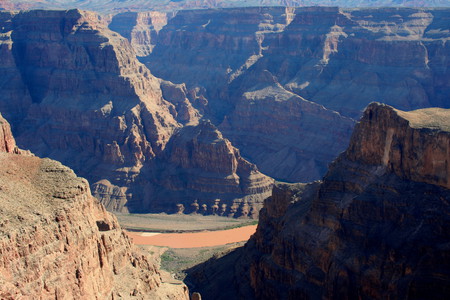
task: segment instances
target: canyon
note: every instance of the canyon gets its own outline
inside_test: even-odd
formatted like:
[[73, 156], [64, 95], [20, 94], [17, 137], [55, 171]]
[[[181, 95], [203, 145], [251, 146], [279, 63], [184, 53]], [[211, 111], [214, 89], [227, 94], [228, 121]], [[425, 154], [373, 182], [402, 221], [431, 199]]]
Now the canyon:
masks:
[[[36, 11], [23, 12], [0, 12], [2, 22], [1, 59], [4, 63], [0, 71], [1, 85], [4, 92], [0, 98], [0, 108], [5, 117], [11, 121], [18, 144], [39, 156], [53, 158], [66, 164], [92, 183], [92, 192], [110, 210], [140, 212], [163, 206], [166, 211], [175, 210], [177, 204], [188, 206], [196, 200], [202, 201], [210, 208], [218, 199], [231, 208], [237, 198], [244, 205], [252, 207], [252, 203], [243, 203], [242, 197], [261, 204], [271, 187], [273, 181], [258, 172], [257, 168], [240, 157], [227, 140], [221, 141], [229, 148], [224, 152], [212, 145], [209, 150], [196, 148], [195, 151], [203, 151], [204, 158], [208, 159], [208, 151], [220, 151], [212, 154], [218, 162], [222, 161], [231, 165], [239, 161], [239, 170], [233, 167], [225, 172], [215, 169], [208, 170], [211, 176], [221, 177], [224, 187], [217, 183], [216, 188], [197, 185], [196, 190], [185, 187], [182, 202], [169, 201], [162, 202], [154, 197], [153, 192], [167, 187], [160, 187], [153, 179], [155, 165], [170, 164], [170, 156], [165, 149], [171, 137], [182, 129], [184, 125], [195, 126], [202, 115], [191, 103], [182, 86], [155, 78], [146, 67], [137, 61], [132, 45], [123, 37], [107, 28], [107, 22], [95, 13], [77, 10], [61, 11]], [[228, 181], [236, 186], [234, 196], [228, 187]], [[236, 152], [231, 161], [226, 151]], [[227, 200], [219, 198], [222, 193], [228, 193]], [[196, 159], [193, 155], [184, 159]], [[254, 185], [261, 188], [246, 188]], [[149, 187], [142, 191], [141, 186]], [[177, 199], [173, 194], [168, 196]]]
[[446, 96], [450, 91], [448, 44], [449, 34], [448, 9], [389, 8], [377, 9], [353, 9], [330, 7], [249, 7], [171, 12], [126, 12], [105, 16], [81, 10], [0, 12], [1, 29], [0, 110], [10, 122], [19, 146], [30, 150], [37, 155], [61, 161], [89, 180], [94, 195], [111, 211], [130, 212], [173, 212], [215, 214], [237, 217], [256, 217], [264, 199], [269, 195], [274, 179], [289, 182], [307, 182], [321, 179], [326, 172], [329, 164], [348, 144], [352, 130], [364, 107], [375, 99], [405, 110], [429, 107], [448, 107]]
[[[0, 298], [111, 299], [189, 299], [189, 290], [207, 299], [417, 299], [450, 297], [450, 215], [450, 100], [450, 8], [386, 7], [382, 8], [295, 7], [307, 4], [329, 4], [325, 1], [281, 1], [249, 1], [244, 8], [242, 1], [89, 1], [2, 1], [0, 9], [0, 30]], [[186, 271], [185, 284], [158, 268], [160, 250], [150, 256], [135, 247], [111, 212], [130, 213], [157, 213], [190, 214], [199, 220], [205, 216], [260, 219], [256, 231], [245, 246], [215, 255], [211, 259]], [[388, 7], [396, 3], [420, 7], [418, 1], [382, 1]], [[449, 5], [448, 1], [429, 1], [429, 6]], [[30, 8], [56, 8], [68, 10], [13, 10]], [[353, 6], [367, 6], [368, 1], [356, 1]], [[97, 12], [70, 8], [79, 5]]]
[[185, 285], [172, 279], [163, 271], [159, 270], [155, 259], [147, 256], [133, 245], [114, 217], [91, 195], [88, 182], [60, 163], [49, 159], [41, 159], [27, 152], [20, 154], [14, 146], [14, 140], [10, 134], [9, 124], [0, 116], [0, 132], [9, 133], [0, 137], [0, 144], [8, 145], [6, 149], [0, 148], [0, 210], [2, 217], [0, 223], [0, 295], [1, 299], [107, 299], [189, 299], [188, 291]]
[[208, 101], [207, 113], [221, 131], [241, 151], [242, 155], [258, 166], [262, 172], [279, 180], [291, 182], [304, 182], [320, 179], [325, 173], [329, 162], [346, 148], [355, 121], [370, 102], [379, 101], [407, 110], [434, 106], [448, 108], [449, 79], [448, 66], [448, 9], [385, 8], [381, 9], [350, 9], [331, 7], [286, 8], [282, 7], [259, 7], [255, 8], [233, 8], [218, 10], [196, 10], [180, 11], [159, 31], [158, 40], [151, 54], [140, 58], [156, 76], [177, 83], [185, 82], [187, 89], [200, 90]]
[[[228, 299], [234, 297], [244, 299], [352, 299], [356, 298], [369, 299], [391, 298], [400, 299], [444, 298], [449, 295], [450, 269], [449, 226], [449, 180], [450, 110], [434, 108], [405, 112], [380, 103], [372, 103], [365, 111], [353, 134], [349, 147], [331, 165], [323, 181], [304, 184], [276, 183], [272, 196], [265, 201], [256, 233], [244, 247], [218, 260], [212, 260], [192, 270], [188, 279], [206, 297], [212, 299]], [[231, 288], [225, 295], [214, 292], [215, 287], [226, 284]]]

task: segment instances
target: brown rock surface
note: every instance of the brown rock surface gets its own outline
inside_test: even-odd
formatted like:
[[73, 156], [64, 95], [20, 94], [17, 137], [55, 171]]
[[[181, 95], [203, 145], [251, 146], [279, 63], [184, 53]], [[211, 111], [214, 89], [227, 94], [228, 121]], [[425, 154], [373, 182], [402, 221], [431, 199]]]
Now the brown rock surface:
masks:
[[[174, 208], [176, 204], [181, 204], [188, 209], [194, 206], [201, 207], [206, 204], [206, 214], [220, 214], [235, 217], [257, 217], [264, 199], [270, 195], [273, 180], [259, 172], [256, 166], [250, 163], [241, 157], [239, 151], [226, 139], [222, 135], [214, 125], [208, 121], [201, 121], [199, 125], [193, 126], [186, 126], [173, 136], [162, 156], [151, 169], [157, 185], [147, 188], [145, 203], [149, 203], [150, 206], [158, 206], [165, 205], [167, 209]], [[153, 197], [166, 199], [165, 203], [154, 201]], [[219, 213], [219, 205], [223, 210]], [[191, 212], [197, 212], [196, 208]]]
[[[48, 156], [67, 164], [99, 186], [106, 179], [110, 185], [102, 188], [102, 192], [127, 189], [134, 180], [145, 161], [153, 159], [165, 146], [173, 131], [180, 126], [174, 118], [177, 113], [175, 107], [163, 99], [159, 80], [152, 76], [147, 68], [138, 62], [128, 41], [110, 30], [97, 14], [75, 10], [64, 11], [31, 11], [14, 14], [2, 13], [2, 24], [5, 34], [0, 46], [3, 50], [1, 57], [6, 63], [0, 70], [6, 76], [0, 76], [7, 92], [0, 97], [2, 112], [14, 124], [18, 144], [31, 150], [39, 156]], [[116, 206], [118, 210], [126, 210], [121, 194], [112, 193], [103, 196], [123, 204]], [[128, 200], [132, 195], [126, 194]]]
[[[450, 110], [436, 108], [404, 112], [385, 105], [374, 103], [367, 108], [354, 133], [349, 148], [332, 164], [322, 183], [302, 184], [276, 184], [271, 198], [267, 199], [261, 213], [257, 231], [244, 248], [217, 261], [213, 261], [193, 271], [188, 279], [198, 284], [192, 288], [201, 292], [203, 296], [218, 299], [233, 297], [252, 299], [403, 299], [444, 298], [450, 297], [450, 249], [448, 244], [450, 220], [450, 194], [447, 181], [449, 170], [441, 167], [450, 158], [448, 150], [450, 134], [449, 125]], [[210, 286], [230, 285], [226, 297], [215, 293]], [[217, 281], [202, 285], [212, 278], [212, 273], [217, 275]], [[221, 275], [214, 272], [216, 268], [221, 270]], [[222, 262], [231, 263], [227, 267]]]
[[9, 123], [3, 118], [1, 114], [0, 115], [0, 152], [4, 152], [11, 153], [18, 152], [18, 149], [16, 145], [14, 137], [13, 137]]
[[72, 170], [55, 161], [28, 156], [0, 153], [0, 210], [1, 214], [0, 229], [0, 298], [5, 299], [167, 299], [189, 299], [187, 289], [182, 283], [170, 284], [164, 282], [155, 262], [138, 251], [132, 244], [117, 222], [116, 218], [106, 211], [90, 193], [88, 182], [84, 179], [77, 177]]

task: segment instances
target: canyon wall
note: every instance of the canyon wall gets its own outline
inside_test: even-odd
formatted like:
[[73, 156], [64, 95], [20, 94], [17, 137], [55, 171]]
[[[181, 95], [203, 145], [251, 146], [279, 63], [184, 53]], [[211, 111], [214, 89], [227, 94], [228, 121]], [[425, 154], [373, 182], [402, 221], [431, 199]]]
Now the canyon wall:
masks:
[[152, 11], [154, 12], [130, 12], [120, 13], [113, 16], [109, 26], [110, 30], [117, 32], [129, 40], [136, 53], [137, 56], [146, 56], [150, 54], [156, 43], [156, 38], [158, 31], [167, 24], [168, 15], [165, 13]]
[[164, 203], [153, 201], [147, 201], [156, 205], [164, 205], [167, 210], [177, 204], [181, 206], [177, 212], [209, 214], [213, 214], [231, 217], [246, 217], [257, 218], [265, 198], [270, 196], [274, 180], [260, 173], [255, 165], [250, 163], [241, 157], [239, 150], [232, 146], [229, 140], [225, 139], [215, 126], [209, 121], [202, 121], [196, 126], [186, 126], [173, 136], [161, 158], [156, 160], [155, 166], [151, 168], [156, 186], [147, 186], [145, 198], [150, 197], [166, 199]]
[[[449, 296], [450, 271], [450, 249], [447, 242], [450, 232], [448, 170], [450, 139], [449, 110], [436, 108], [404, 112], [383, 104], [375, 103], [369, 106], [354, 131], [349, 148], [334, 161], [322, 181], [308, 184], [276, 184], [271, 197], [267, 199], [261, 212], [257, 231], [243, 249], [193, 270], [188, 279], [194, 289], [213, 299], [225, 299], [204, 283], [212, 280], [215, 286], [227, 284], [233, 297], [251, 299], [380, 299], [384, 298], [401, 299], [444, 298]], [[215, 268], [221, 268], [224, 273], [234, 272], [234, 278], [217, 275], [217, 282], [212, 277]], [[225, 266], [222, 261], [231, 260], [231, 264]]]
[[364, 108], [372, 101], [379, 101], [407, 110], [434, 106], [448, 108], [446, 97], [449, 93], [448, 54], [448, 9], [381, 8], [377, 9], [347, 9], [332, 7], [283, 8], [279, 7], [262, 7], [179, 11], [159, 33], [156, 45], [151, 54], [141, 59], [157, 76], [175, 83], [185, 83], [188, 89], [201, 89], [208, 102], [205, 113], [222, 132], [251, 162], [256, 163], [263, 173], [281, 180], [302, 182], [322, 178], [330, 161], [346, 148], [354, 120], [359, 118]]
[[[114, 217], [91, 195], [88, 182], [84, 179], [77, 177], [72, 170], [53, 160], [5, 152], [2, 148], [0, 154], [0, 209], [2, 216], [0, 223], [0, 298], [5, 299], [107, 299], [189, 299], [187, 288], [180, 282], [163, 279], [163, 272], [158, 269], [156, 262], [139, 251], [131, 242]], [[9, 135], [0, 137], [0, 144], [14, 142]], [[3, 133], [10, 126], [2, 118], [0, 122]]]
[[[185, 85], [161, 80], [153, 76], [147, 68], [137, 60], [133, 47], [140, 47], [142, 52], [150, 51], [151, 47], [144, 38], [131, 44], [128, 40], [107, 28], [107, 20], [94, 13], [79, 10], [57, 11], [44, 11], [37, 10], [16, 13], [0, 12], [2, 31], [0, 60], [4, 63], [0, 69], [0, 84], [4, 92], [0, 97], [0, 107], [6, 118], [10, 120], [19, 145], [30, 150], [38, 156], [59, 160], [90, 180], [94, 196], [100, 199], [109, 210], [147, 212], [152, 208], [158, 207], [175, 208], [177, 203], [157, 204], [151, 202], [166, 201], [159, 197], [143, 195], [140, 186], [148, 185], [153, 187], [152, 193], [156, 195], [163, 186], [158, 186], [151, 170], [157, 157], [159, 162], [169, 156], [165, 148], [171, 137], [185, 125], [195, 125], [202, 116], [206, 100], [194, 90], [187, 90]], [[153, 13], [131, 14], [146, 33], [159, 30], [165, 21], [165, 14]], [[212, 202], [220, 198], [223, 188], [218, 185], [209, 187], [203, 185]], [[251, 195], [261, 203], [267, 191], [262, 192], [246, 190], [242, 196]], [[185, 196], [198, 193], [186, 186], [184, 192]], [[122, 20], [128, 20], [129, 14], [115, 16]], [[226, 201], [230, 207], [232, 199], [228, 197]], [[212, 163], [205, 157], [204, 164]], [[214, 176], [231, 176], [219, 173]], [[251, 176], [244, 179], [252, 182]], [[130, 39], [137, 32], [129, 34]], [[113, 19], [111, 24], [118, 23]]]
[[[185, 11], [178, 12], [158, 34], [158, 42], [150, 55], [141, 59], [152, 71], [155, 75], [175, 83], [185, 83], [188, 89], [200, 89], [208, 102], [205, 113], [232, 143], [239, 148], [244, 156], [257, 165], [262, 172], [278, 179], [293, 181], [306, 181], [320, 178], [326, 170], [327, 164], [343, 150], [348, 141], [354, 121], [335, 112], [310, 102], [292, 92], [282, 85], [278, 78], [264, 68], [257, 67], [271, 49], [266, 43], [270, 37], [283, 34], [295, 19], [295, 9], [282, 7], [261, 7], [233, 9]], [[171, 61], [170, 67], [166, 65], [164, 61]]]

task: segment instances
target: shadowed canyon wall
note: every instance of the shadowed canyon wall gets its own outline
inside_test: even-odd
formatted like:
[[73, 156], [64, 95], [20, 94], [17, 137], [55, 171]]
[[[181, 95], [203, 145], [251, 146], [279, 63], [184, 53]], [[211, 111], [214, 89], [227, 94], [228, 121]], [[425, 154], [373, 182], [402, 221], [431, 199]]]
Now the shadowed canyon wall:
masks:
[[[257, 231], [244, 248], [223, 258], [223, 262], [232, 261], [229, 265], [222, 264], [221, 260], [211, 261], [193, 271], [188, 279], [205, 297], [213, 299], [226, 299], [209, 287], [229, 284], [230, 288], [227, 297], [266, 299], [379, 299], [384, 298], [403, 299], [444, 298], [450, 296], [450, 275], [448, 237], [450, 233], [448, 169], [450, 140], [449, 110], [435, 108], [404, 112], [383, 104], [375, 103], [369, 106], [355, 129], [348, 149], [333, 162], [323, 181], [307, 184], [276, 184], [272, 196], [265, 201]], [[213, 279], [215, 267], [222, 268], [223, 273], [235, 272], [234, 278], [217, 275], [218, 280]], [[215, 283], [202, 285], [209, 280]]]

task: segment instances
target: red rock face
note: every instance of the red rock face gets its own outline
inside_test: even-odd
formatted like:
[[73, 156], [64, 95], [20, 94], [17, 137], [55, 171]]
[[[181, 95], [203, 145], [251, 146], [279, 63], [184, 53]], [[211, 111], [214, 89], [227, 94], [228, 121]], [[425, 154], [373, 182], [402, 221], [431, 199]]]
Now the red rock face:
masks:
[[13, 137], [9, 123], [3, 118], [1, 114], [0, 115], [0, 152], [4, 152], [11, 153], [19, 151], [16, 145], [14, 137]]
[[136, 249], [127, 236], [121, 229], [115, 217], [107, 212], [90, 193], [88, 182], [84, 179], [77, 177], [72, 170], [55, 161], [35, 157], [0, 153], [0, 209], [2, 213], [0, 224], [0, 297], [6, 299], [33, 299], [37, 298], [54, 299], [98, 299], [115, 298], [152, 299], [189, 299], [187, 288], [183, 285], [174, 285], [164, 282], [155, 262]]

